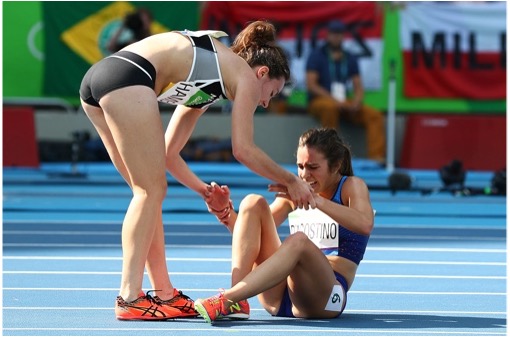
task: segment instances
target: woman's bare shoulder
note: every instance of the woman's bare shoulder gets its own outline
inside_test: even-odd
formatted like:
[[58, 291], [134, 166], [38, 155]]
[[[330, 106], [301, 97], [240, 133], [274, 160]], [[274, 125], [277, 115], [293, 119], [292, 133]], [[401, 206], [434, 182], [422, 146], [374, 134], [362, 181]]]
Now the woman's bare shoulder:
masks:
[[178, 52], [183, 50], [189, 47], [190, 51], [191, 44], [188, 38], [177, 32], [165, 32], [163, 33], [155, 34], [148, 37], [144, 39], [134, 43], [124, 48], [124, 50], [130, 51], [138, 54], [144, 56], [148, 56], [163, 52]]
[[218, 48], [219, 65], [223, 80], [229, 99], [233, 100], [236, 96], [238, 89], [242, 88], [246, 88], [250, 89], [256, 86], [256, 78], [254, 72], [245, 60], [233, 52], [223, 44], [222, 47]]
[[353, 175], [352, 176], [348, 176], [345, 181], [345, 184], [349, 183], [352, 184], [356, 184], [356, 185], [360, 184], [364, 184], [366, 182], [361, 178], [357, 176]]
[[346, 180], [344, 186], [347, 190], [354, 190], [358, 191], [359, 190], [368, 191], [368, 187], [366, 183], [362, 178], [355, 176], [349, 176]]

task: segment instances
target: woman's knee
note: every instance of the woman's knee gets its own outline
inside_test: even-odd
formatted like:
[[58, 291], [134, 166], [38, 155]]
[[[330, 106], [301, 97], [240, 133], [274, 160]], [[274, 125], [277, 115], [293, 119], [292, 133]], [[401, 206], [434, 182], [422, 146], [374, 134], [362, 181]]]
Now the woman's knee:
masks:
[[282, 244], [282, 246], [288, 246], [293, 250], [297, 252], [304, 252], [308, 246], [312, 245], [315, 246], [310, 240], [306, 234], [302, 232], [297, 232], [290, 235], [286, 238]]
[[165, 199], [167, 192], [168, 185], [166, 179], [162, 180], [158, 180], [147, 184], [141, 184], [133, 186], [133, 193], [135, 196], [139, 196], [143, 197], [149, 201], [161, 202]]
[[261, 213], [265, 211], [269, 211], [269, 205], [266, 199], [262, 196], [258, 194], [248, 194], [241, 202], [239, 206], [239, 211], [245, 211], [256, 212]]

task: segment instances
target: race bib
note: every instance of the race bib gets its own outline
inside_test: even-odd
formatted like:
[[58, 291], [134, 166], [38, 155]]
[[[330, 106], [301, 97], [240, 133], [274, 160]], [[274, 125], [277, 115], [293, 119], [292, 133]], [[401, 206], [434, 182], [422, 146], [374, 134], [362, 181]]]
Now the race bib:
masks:
[[339, 101], [342, 102], [346, 100], [346, 88], [344, 84], [339, 82], [333, 82], [331, 85], [331, 93], [334, 98]]
[[340, 285], [334, 285], [329, 299], [327, 304], [324, 310], [340, 312], [344, 309], [343, 308], [345, 301], [345, 296], [346, 294], [344, 288]]
[[290, 235], [298, 232], [304, 232], [312, 242], [321, 250], [337, 250], [339, 245], [339, 226], [337, 222], [323, 212], [316, 208], [307, 210], [303, 209], [297, 209], [289, 214], [288, 218], [290, 231]]
[[219, 96], [208, 94], [203, 91], [198, 87], [196, 87], [194, 83], [182, 81], [172, 85], [172, 86], [157, 97], [158, 101], [169, 104], [174, 105], [196, 106], [199, 105], [207, 105], [211, 104], [217, 100]]

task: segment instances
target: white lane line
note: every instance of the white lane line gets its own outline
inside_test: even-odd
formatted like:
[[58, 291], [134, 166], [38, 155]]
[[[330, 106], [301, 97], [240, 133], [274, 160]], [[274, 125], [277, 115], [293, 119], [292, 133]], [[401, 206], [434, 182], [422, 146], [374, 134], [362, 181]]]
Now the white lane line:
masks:
[[[290, 333], [352, 333], [354, 329], [343, 329], [337, 328], [333, 329], [319, 328], [316, 327], [308, 329], [287, 328], [283, 329], [275, 328], [241, 328], [237, 327], [234, 329], [230, 328], [222, 329], [209, 326], [202, 329], [196, 328], [171, 327], [157, 328], [135, 328], [131, 327], [127, 328], [41, 328], [3, 328], [3, 331], [19, 331], [23, 332], [46, 331], [72, 332], [77, 331], [87, 333], [94, 331], [107, 332], [130, 331], [128, 332], [139, 331], [148, 332], [165, 331], [165, 333], [194, 332], [202, 332], [208, 334], [212, 332], [222, 333], [223, 332], [232, 333], [232, 331], [253, 333], [268, 332], [274, 334], [275, 332]], [[451, 331], [444, 329], [438, 331], [426, 330], [370, 330], [355, 328], [356, 333], [363, 333], [368, 334], [372, 333], [385, 334], [393, 333], [402, 334], [435, 334], [443, 336], [447, 334], [454, 335], [505, 335], [505, 332], [499, 331], [494, 332], [470, 331]]]
[[489, 249], [467, 248], [454, 248], [450, 247], [446, 248], [426, 247], [408, 247], [410, 248], [404, 247], [381, 247], [373, 246], [375, 247], [367, 246], [367, 252], [372, 251], [400, 251], [423, 252], [455, 252], [478, 253], [506, 253], [506, 249]]
[[[4, 243], [2, 247], [11, 247], [18, 248], [16, 247], [31, 248], [33, 247], [38, 248], [45, 248], [49, 247], [62, 248], [103, 248], [107, 249], [112, 248], [121, 248], [121, 244], [74, 244], [68, 243], [64, 244], [60, 243]], [[207, 244], [199, 245], [168, 245], [164, 246], [168, 249], [180, 249], [184, 248], [193, 249], [207, 248], [212, 249], [231, 249], [231, 245], [205, 245]]]
[[[379, 278], [408, 279], [471, 279], [475, 280], [479, 279], [484, 280], [502, 280], [506, 279], [506, 276], [465, 276], [443, 275], [396, 275], [386, 274], [388, 275], [380, 274], [357, 274], [357, 278]], [[121, 275], [121, 272], [95, 271], [3, 271], [3, 274], [22, 275]], [[231, 272], [171, 272], [172, 276], [230, 276]]]
[[[388, 251], [428, 252], [447, 252], [480, 253], [507, 253], [506, 249], [489, 249], [467, 248], [456, 248], [422, 247], [418, 248], [412, 247], [371, 247], [367, 247], [367, 252]], [[40, 248], [44, 247], [67, 248], [95, 248], [99, 247], [104, 248], [120, 248], [121, 244], [77, 244], [47, 243], [4, 243], [2, 247], [33, 247]], [[165, 247], [170, 250], [175, 249], [201, 249], [205, 248], [220, 249], [231, 249], [231, 245], [209, 245], [205, 244], [191, 245], [167, 244]]]
[[[393, 265], [459, 265], [466, 266], [464, 265], [485, 266], [507, 266], [506, 262], [477, 262], [455, 261], [419, 261], [397, 260], [363, 260], [362, 264], [371, 264], [384, 265], [388, 264]], [[83, 256], [4, 256], [3, 260], [25, 260], [30, 261], [34, 260], [75, 261], [121, 261], [123, 257], [105, 257]], [[198, 257], [196, 258], [167, 258], [166, 261], [181, 262], [231, 262], [231, 258], [204, 258]]]
[[[344, 311], [344, 314], [420, 314], [430, 314], [435, 315], [439, 314], [444, 315], [506, 315], [506, 312], [502, 311], [456, 311], [434, 310], [388, 310], [386, 309], [382, 310], [360, 309], [350, 309]], [[114, 309], [113, 307], [45, 307], [25, 307], [1, 307], [5, 310], [52, 310], [56, 311], [77, 310], [89, 311], [106, 310], [110, 311]], [[250, 311], [267, 313], [263, 308], [250, 308]]]
[[[77, 236], [81, 235], [92, 236], [119, 236], [121, 233], [120, 229], [117, 231], [96, 231], [58, 230], [60, 231], [52, 230], [4, 230], [3, 235], [47, 235], [51, 236], [58, 235]], [[460, 235], [452, 236], [422, 235], [372, 235], [370, 239], [383, 239], [387, 240], [391, 239], [400, 240], [459, 240], [486, 241], [500, 241], [505, 240], [505, 236], [497, 237], [486, 237], [464, 236]], [[225, 237], [231, 238], [230, 233], [224, 232], [165, 232], [165, 236], [174, 237], [204, 236]]]
[[[121, 234], [120, 230], [118, 231], [55, 231], [34, 230], [18, 231], [9, 231], [4, 230], [3, 233], [5, 235], [44, 235], [53, 236], [57, 235], [90, 236], [120, 236]], [[178, 237], [201, 236], [206, 237], [210, 236], [219, 237], [231, 237], [230, 233], [224, 232], [165, 232], [165, 236]]]
[[[364, 291], [350, 290], [348, 294], [380, 294], [403, 295], [457, 295], [461, 296], [470, 295], [493, 296], [506, 296], [506, 292], [432, 292], [410, 291], [406, 292], [402, 291]], [[101, 292], [106, 291], [118, 291], [118, 288], [91, 288], [87, 287], [82, 288], [78, 287], [69, 288], [55, 287], [3, 287], [3, 291], [97, 291]], [[209, 292], [213, 293], [217, 292], [217, 289], [205, 289], [181, 288], [187, 292]]]
[[[23, 220], [7, 218], [3, 220], [3, 224], [18, 224], [57, 225], [65, 224], [76, 225], [88, 225], [92, 227], [107, 225], [117, 225], [120, 227], [122, 224], [122, 220], [60, 220], [62, 219], [52, 220], [29, 219]], [[421, 225], [411, 224], [389, 224], [381, 223], [377, 225], [380, 228], [387, 228], [396, 229], [400, 228], [405, 229], [428, 229], [433, 230], [438, 229], [457, 230], [461, 229], [462, 230], [468, 229], [469, 230], [504, 230], [506, 225], [496, 226], [489, 226], [485, 224], [463, 226], [465, 225], [437, 224], [425, 224]], [[164, 226], [172, 227], [176, 225], [205, 226], [218, 227], [218, 223], [214, 221], [164, 221]], [[283, 224], [284, 227], [288, 227], [288, 224]]]

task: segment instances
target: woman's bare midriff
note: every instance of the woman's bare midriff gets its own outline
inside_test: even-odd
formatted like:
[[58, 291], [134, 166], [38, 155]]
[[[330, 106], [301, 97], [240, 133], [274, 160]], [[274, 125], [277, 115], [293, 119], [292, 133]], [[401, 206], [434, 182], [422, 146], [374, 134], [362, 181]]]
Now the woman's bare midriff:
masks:
[[129, 51], [137, 54], [148, 60], [156, 68], [156, 81], [155, 92], [158, 93], [170, 83], [175, 83], [186, 80], [190, 73], [193, 60], [193, 50], [190, 42], [188, 38], [176, 32], [168, 32], [166, 33], [156, 34], [128, 46], [122, 50]]

